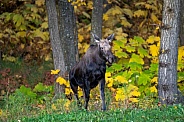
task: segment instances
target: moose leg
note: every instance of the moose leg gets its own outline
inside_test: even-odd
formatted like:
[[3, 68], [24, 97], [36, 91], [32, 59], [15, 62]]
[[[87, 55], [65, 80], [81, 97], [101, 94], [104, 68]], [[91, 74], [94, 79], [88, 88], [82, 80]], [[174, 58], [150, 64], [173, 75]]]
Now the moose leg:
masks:
[[84, 105], [85, 109], [87, 109], [90, 95], [90, 85], [88, 81], [85, 82], [85, 88], [84, 86], [83, 90], [84, 95], [85, 103]]
[[104, 89], [105, 85], [105, 79], [102, 79], [100, 82], [99, 87], [100, 85], [100, 96], [102, 104], [102, 110], [106, 110], [105, 97]]
[[78, 86], [74, 86], [73, 84], [70, 84], [71, 88], [74, 93], [75, 99], [77, 100], [77, 104], [80, 109], [81, 107], [81, 103], [78, 97]]

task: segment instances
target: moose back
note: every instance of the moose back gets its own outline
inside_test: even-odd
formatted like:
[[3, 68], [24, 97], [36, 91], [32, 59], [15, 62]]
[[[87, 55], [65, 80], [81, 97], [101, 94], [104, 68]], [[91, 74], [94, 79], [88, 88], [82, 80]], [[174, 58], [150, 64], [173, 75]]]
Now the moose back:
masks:
[[94, 39], [96, 43], [96, 45], [90, 45], [90, 46], [85, 54], [79, 62], [70, 70], [69, 77], [70, 84], [71, 88], [74, 93], [74, 95], [77, 100], [78, 106], [82, 105], [81, 104], [78, 97], [78, 86], [83, 89], [83, 94], [85, 101], [84, 105], [85, 109], [87, 109], [90, 95], [90, 90], [97, 86], [99, 83], [100, 89], [100, 96], [102, 104], [102, 110], [106, 110], [105, 97], [104, 89], [105, 85], [105, 77], [106, 67], [106, 63], [107, 61], [110, 65], [111, 64], [114, 62], [114, 56], [111, 51], [111, 46], [110, 44], [114, 37], [114, 34], [112, 34], [105, 39], [99, 39], [99, 37], [93, 34], [92, 34]]

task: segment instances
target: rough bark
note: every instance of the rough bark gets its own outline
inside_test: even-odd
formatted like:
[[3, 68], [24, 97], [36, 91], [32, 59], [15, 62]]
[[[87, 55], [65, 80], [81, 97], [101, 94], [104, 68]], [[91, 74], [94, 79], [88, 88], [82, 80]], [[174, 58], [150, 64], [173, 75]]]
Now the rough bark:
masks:
[[[60, 0], [58, 1], [59, 19], [59, 25], [60, 35], [62, 46], [61, 44], [64, 54], [65, 68], [66, 70], [65, 75], [68, 76], [68, 73], [71, 68], [77, 62], [79, 58], [78, 57], [78, 46], [77, 35], [76, 20], [74, 12], [74, 7], [67, 1], [69, 0]], [[65, 77], [66, 79], [68, 78], [66, 77]]]
[[181, 102], [179, 98], [177, 84], [177, 71], [178, 51], [178, 47], [179, 27], [179, 16], [180, 0], [164, 0], [163, 7], [162, 20], [161, 35], [161, 39], [159, 55], [159, 64], [158, 83], [158, 93], [161, 104], [172, 104]]
[[[92, 13], [91, 28], [91, 32], [95, 34], [100, 38], [102, 38], [102, 27], [103, 13], [103, 0], [93, 0], [93, 8]], [[92, 35], [91, 38], [91, 43], [94, 43], [94, 40]]]
[[[64, 56], [63, 51], [61, 46], [61, 42], [59, 34], [58, 21], [56, 6], [55, 0], [46, 0], [46, 4], [48, 15], [48, 19], [49, 29], [51, 45], [53, 54], [54, 68], [55, 69], [60, 69], [60, 73], [57, 75], [64, 76], [62, 75], [66, 72], [65, 65]], [[61, 95], [64, 91], [63, 85], [62, 87], [59, 83], [55, 83], [55, 97], [57, 97]]]
[[181, 18], [180, 24], [181, 22], [180, 27], [180, 37], [179, 35], [180, 39], [180, 46], [184, 46], [184, 8], [183, 10], [184, 6], [184, 0], [181, 0], [180, 9], [180, 17], [181, 15], [180, 20]]

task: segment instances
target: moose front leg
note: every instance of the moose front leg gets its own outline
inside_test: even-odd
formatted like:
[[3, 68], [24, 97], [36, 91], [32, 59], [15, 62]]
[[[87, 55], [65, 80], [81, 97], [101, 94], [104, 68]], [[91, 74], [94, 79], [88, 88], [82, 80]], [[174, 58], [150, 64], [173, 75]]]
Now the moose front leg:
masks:
[[84, 108], [87, 110], [89, 100], [90, 96], [90, 84], [87, 80], [85, 83], [84, 89], [83, 87], [84, 100], [85, 98]]
[[100, 96], [102, 104], [102, 110], [106, 110], [105, 97], [104, 89], [105, 87], [105, 79], [102, 79], [100, 82], [99, 87], [100, 85], [99, 89], [100, 87]]

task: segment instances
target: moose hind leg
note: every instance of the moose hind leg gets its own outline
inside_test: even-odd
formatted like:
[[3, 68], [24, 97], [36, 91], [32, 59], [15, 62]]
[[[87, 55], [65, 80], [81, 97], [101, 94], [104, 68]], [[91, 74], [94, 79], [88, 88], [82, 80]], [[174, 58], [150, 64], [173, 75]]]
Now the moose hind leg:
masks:
[[78, 95], [78, 86], [74, 86], [73, 84], [70, 84], [71, 88], [74, 93], [75, 99], [77, 100], [77, 104], [80, 109], [82, 107], [82, 103], [80, 101]]
[[102, 110], [106, 110], [105, 97], [104, 89], [105, 85], [105, 79], [102, 79], [100, 82], [99, 87], [100, 85], [100, 96], [102, 104]]

